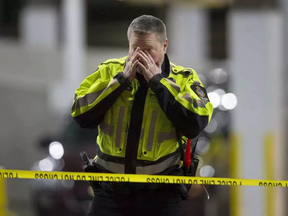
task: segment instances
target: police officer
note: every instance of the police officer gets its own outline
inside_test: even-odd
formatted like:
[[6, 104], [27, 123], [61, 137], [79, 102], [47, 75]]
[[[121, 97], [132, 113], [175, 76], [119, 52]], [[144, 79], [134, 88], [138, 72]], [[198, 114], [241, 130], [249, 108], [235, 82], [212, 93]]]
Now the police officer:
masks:
[[[208, 98], [206, 91], [194, 70], [176, 65], [170, 62], [166, 53], [168, 43], [165, 24], [159, 19], [150, 15], [143, 15], [133, 20], [128, 29], [127, 33], [129, 44], [129, 53], [127, 57], [110, 59], [100, 64], [95, 72], [85, 78], [75, 93], [75, 97], [71, 111], [72, 116], [82, 128], [98, 128], [98, 135], [97, 139], [98, 151], [93, 164], [97, 172], [105, 172], [135, 174], [181, 175], [180, 166], [182, 145], [179, 141], [179, 135], [188, 138], [194, 138], [204, 129], [210, 120], [213, 111], [213, 107]], [[172, 216], [181, 215], [181, 195], [175, 185], [134, 183], [104, 183], [94, 184], [94, 197], [88, 216], [111, 215], [163, 215]]]

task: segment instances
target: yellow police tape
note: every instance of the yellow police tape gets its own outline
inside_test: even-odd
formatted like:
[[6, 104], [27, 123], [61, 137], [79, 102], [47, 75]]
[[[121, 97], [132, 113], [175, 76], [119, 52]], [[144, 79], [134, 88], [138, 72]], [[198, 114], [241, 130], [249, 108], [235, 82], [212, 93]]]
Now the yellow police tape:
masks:
[[149, 183], [182, 184], [192, 184], [199, 185], [197, 184], [208, 185], [217, 185], [240, 186], [248, 186], [281, 187], [288, 187], [288, 181], [268, 180], [241, 179], [225, 178], [203, 177], [172, 176], [156, 175], [123, 174], [99, 173], [66, 172], [54, 171], [41, 171], [19, 170], [8, 170], [0, 169], [0, 178], [28, 179], [40, 179], [63, 180], [88, 181], [96, 181], [119, 182], [126, 182]]

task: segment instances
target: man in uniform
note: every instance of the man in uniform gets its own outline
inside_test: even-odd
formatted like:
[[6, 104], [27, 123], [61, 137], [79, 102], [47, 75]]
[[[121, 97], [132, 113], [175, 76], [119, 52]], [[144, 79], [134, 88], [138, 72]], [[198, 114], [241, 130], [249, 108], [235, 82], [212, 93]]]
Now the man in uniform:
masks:
[[[195, 138], [209, 123], [213, 111], [213, 107], [208, 98], [206, 91], [194, 70], [176, 65], [170, 62], [166, 53], [168, 42], [165, 24], [158, 18], [148, 15], [143, 15], [133, 20], [128, 29], [127, 33], [129, 44], [129, 51], [128, 56], [116, 59], [110, 59], [100, 64], [95, 72], [85, 78], [75, 93], [75, 97], [71, 111], [72, 116], [82, 128], [98, 128], [98, 135], [97, 139], [98, 151], [93, 164], [96, 172], [105, 172], [135, 174], [181, 175], [181, 158], [182, 144], [179, 140], [183, 138]], [[119, 183], [95, 183], [93, 187], [95, 195], [88, 216], [109, 215], [169, 215], [173, 216], [182, 215], [181, 208], [181, 193], [177, 185], [169, 184]]]

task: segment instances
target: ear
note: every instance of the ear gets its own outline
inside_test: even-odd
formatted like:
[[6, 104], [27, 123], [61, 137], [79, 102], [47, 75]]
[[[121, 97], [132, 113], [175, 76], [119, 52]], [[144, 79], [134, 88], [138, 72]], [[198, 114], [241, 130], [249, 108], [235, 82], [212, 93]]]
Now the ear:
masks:
[[168, 39], [166, 38], [163, 44], [164, 53], [166, 53], [168, 46]]

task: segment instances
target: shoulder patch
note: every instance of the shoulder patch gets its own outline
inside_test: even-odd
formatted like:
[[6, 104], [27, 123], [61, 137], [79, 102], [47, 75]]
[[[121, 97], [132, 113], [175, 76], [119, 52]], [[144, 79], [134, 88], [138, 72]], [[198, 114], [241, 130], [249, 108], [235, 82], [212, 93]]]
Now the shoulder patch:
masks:
[[205, 88], [199, 85], [191, 85], [191, 88], [197, 95], [201, 100], [209, 101], [209, 99]]

